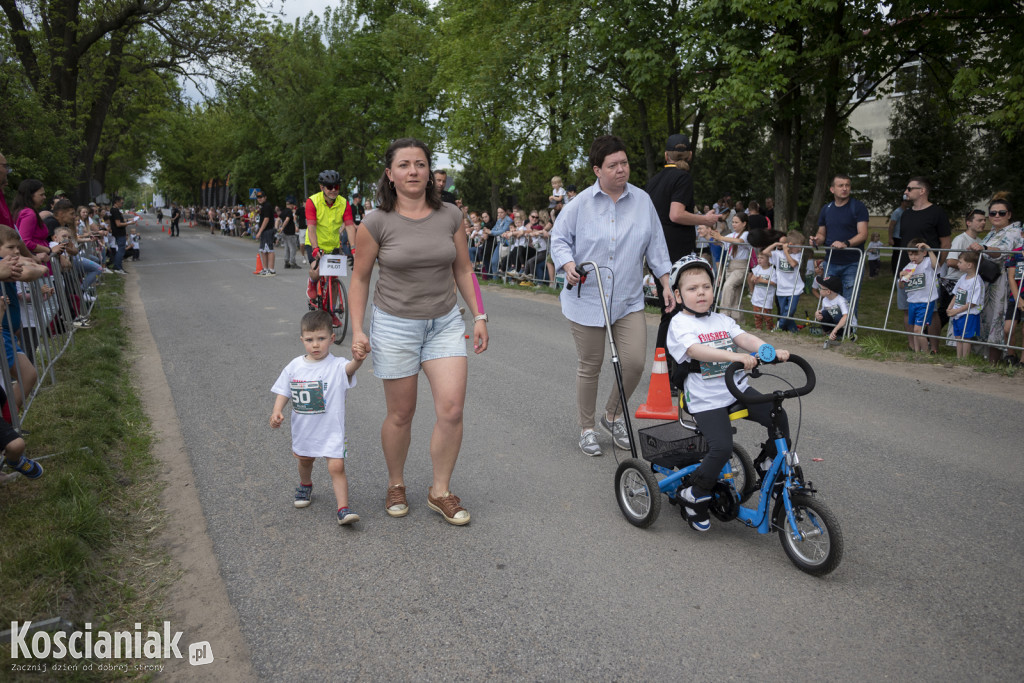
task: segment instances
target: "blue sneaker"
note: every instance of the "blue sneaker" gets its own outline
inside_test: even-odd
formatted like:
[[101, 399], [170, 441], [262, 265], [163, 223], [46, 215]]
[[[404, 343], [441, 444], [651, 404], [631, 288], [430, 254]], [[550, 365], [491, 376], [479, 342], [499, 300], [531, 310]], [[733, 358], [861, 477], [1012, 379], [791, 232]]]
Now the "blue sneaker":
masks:
[[710, 529], [710, 518], [708, 513], [711, 497], [709, 494], [695, 494], [693, 485], [682, 491], [680, 497], [683, 502], [683, 511], [687, 521], [691, 527], [696, 531], [705, 532]]
[[38, 462], [22, 456], [20, 460], [16, 463], [7, 462], [8, 466], [30, 479], [37, 479], [42, 476], [44, 470]]
[[339, 525], [347, 525], [359, 521], [360, 516], [347, 507], [345, 507], [338, 510], [337, 516]]
[[303, 508], [309, 506], [311, 503], [312, 485], [300, 485], [300, 486], [296, 488], [296, 492], [294, 502], [294, 506], [297, 508]]

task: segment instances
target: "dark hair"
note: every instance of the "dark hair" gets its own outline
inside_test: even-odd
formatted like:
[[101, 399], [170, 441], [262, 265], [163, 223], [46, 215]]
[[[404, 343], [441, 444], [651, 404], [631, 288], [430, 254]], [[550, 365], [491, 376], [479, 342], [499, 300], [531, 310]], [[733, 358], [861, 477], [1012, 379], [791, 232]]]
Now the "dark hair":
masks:
[[66, 210], [70, 210], [75, 211], [75, 206], [71, 201], [64, 197], [62, 197], [54, 203], [52, 208], [52, 212], [55, 213]]
[[301, 332], [310, 332], [323, 330], [332, 331], [332, 320], [330, 314], [322, 310], [316, 310], [305, 313], [300, 322]]
[[43, 181], [36, 179], [25, 179], [19, 184], [12, 204], [10, 208], [12, 218], [16, 221], [18, 215], [23, 209], [28, 208], [32, 210], [36, 215], [38, 220], [39, 213], [32, 200], [32, 197], [39, 189], [44, 187]]
[[930, 196], [933, 190], [933, 186], [931, 182], [926, 178], [922, 176], [916, 176], [910, 178], [908, 182], [916, 182], [920, 184], [924, 189], [926, 195]]
[[744, 213], [738, 210], [733, 217], [739, 219], [745, 226], [748, 221], [748, 216]]
[[[392, 142], [385, 155], [385, 169], [390, 169], [393, 163], [396, 152], [401, 149], [417, 148], [423, 151], [426, 157], [428, 169], [427, 178], [427, 189], [425, 197], [427, 205], [432, 209], [437, 210], [441, 208], [440, 189], [436, 187], [433, 179], [432, 162], [432, 157], [428, 146], [423, 142], [414, 138], [401, 138]], [[385, 212], [391, 212], [396, 208], [397, 194], [385, 170], [381, 175], [377, 185], [376, 198], [379, 209]]]
[[969, 263], [976, 265], [978, 265], [979, 261], [979, 252], [974, 251], [970, 250], [966, 250], [959, 253], [960, 258]]
[[626, 152], [626, 146], [622, 139], [614, 135], [606, 135], [597, 137], [593, 142], [589, 154], [589, 162], [591, 167], [601, 167], [606, 157], [619, 151]]
[[[979, 215], [984, 218], [986, 216], [985, 212], [980, 209], [973, 209], [968, 211], [965, 217], [965, 221], [970, 221], [974, 215]], [[997, 201], [992, 203], [998, 203]]]
[[751, 200], [748, 204], [748, 210], [750, 211], [759, 213], [760, 209], [760, 204], [755, 200]]
[[993, 206], [997, 204], [1001, 204], [1005, 206], [1007, 211], [1009, 212], [1009, 215], [1012, 219], [1013, 213], [1013, 209], [1011, 204], [1008, 199], [1001, 198], [997, 198], [990, 201], [988, 208], [990, 211]]
[[847, 180], [852, 182], [851, 176], [845, 173], [834, 173], [831, 181], [830, 186], [834, 185], [836, 179], [840, 179]]

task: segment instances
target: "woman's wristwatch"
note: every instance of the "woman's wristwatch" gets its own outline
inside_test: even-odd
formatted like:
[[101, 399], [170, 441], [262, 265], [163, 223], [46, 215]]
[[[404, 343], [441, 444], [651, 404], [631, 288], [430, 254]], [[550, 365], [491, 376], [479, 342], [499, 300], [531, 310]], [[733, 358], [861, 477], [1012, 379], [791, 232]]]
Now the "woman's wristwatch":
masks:
[[483, 314], [476, 315], [474, 318], [474, 322], [481, 321], [488, 322], [488, 317], [486, 313], [481, 313]]

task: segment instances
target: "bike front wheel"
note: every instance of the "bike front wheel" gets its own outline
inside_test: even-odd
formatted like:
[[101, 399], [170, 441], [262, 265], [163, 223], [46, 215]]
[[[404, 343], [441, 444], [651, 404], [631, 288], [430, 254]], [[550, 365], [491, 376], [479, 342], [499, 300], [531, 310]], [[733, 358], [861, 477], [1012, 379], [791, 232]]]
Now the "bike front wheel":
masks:
[[330, 312], [332, 315], [332, 330], [335, 336], [334, 344], [341, 345], [346, 335], [348, 326], [348, 311], [347, 292], [343, 281], [339, 278], [333, 278], [337, 286], [336, 291], [332, 293], [331, 308]]
[[630, 458], [619, 464], [615, 476], [615, 491], [620, 510], [630, 524], [642, 528], [649, 527], [659, 516], [661, 504], [661, 495], [657, 480], [645, 462]]
[[797, 529], [791, 528], [781, 495], [776, 503], [776, 507], [782, 506], [775, 516], [778, 521], [778, 534], [784, 550], [789, 558], [798, 568], [807, 573], [818, 576], [828, 574], [839, 565], [843, 554], [843, 537], [837, 518], [823, 502], [806, 494], [795, 493], [790, 496]]

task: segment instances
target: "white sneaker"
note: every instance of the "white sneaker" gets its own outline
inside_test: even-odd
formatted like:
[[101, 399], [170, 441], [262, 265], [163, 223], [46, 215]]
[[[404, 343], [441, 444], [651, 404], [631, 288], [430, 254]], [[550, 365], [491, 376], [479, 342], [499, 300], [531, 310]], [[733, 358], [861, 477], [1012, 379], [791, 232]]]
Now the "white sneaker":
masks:
[[104, 267], [101, 272], [104, 274], [111, 274], [114, 272], [113, 271], [106, 267]]
[[586, 431], [579, 437], [579, 446], [583, 453], [590, 456], [599, 456], [603, 454], [597, 440], [597, 433], [591, 429]]

